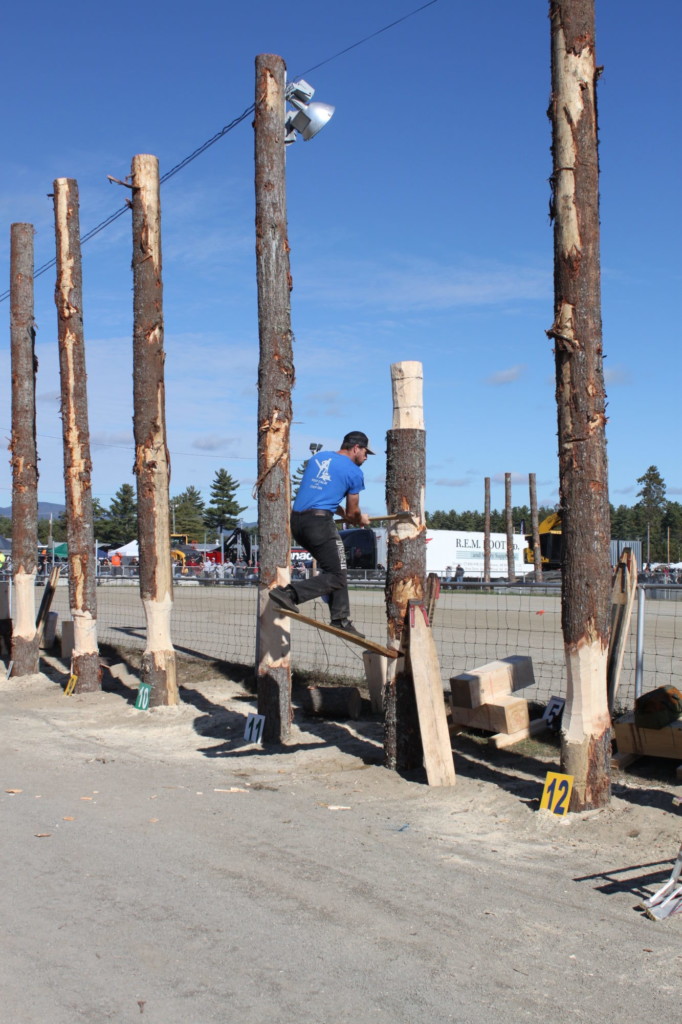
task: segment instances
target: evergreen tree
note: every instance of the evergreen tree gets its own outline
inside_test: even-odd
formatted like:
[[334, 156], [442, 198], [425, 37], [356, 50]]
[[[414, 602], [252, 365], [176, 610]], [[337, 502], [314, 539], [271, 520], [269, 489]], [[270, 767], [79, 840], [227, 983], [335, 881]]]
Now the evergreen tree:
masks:
[[203, 541], [205, 504], [198, 489], [190, 485], [187, 489], [171, 500], [171, 509], [174, 514], [174, 528], [172, 532], [187, 535], [190, 541], [199, 542]]
[[663, 529], [663, 518], [666, 511], [667, 504], [665, 496], [666, 492], [666, 486], [656, 466], [652, 465], [647, 470], [636, 482], [642, 486], [638, 493], [639, 500], [634, 507], [637, 517], [638, 535], [642, 537], [644, 542], [643, 558], [658, 561], [665, 560], [667, 547]]
[[210, 501], [204, 512], [204, 524], [210, 531], [217, 531], [222, 527], [227, 530], [237, 526], [241, 513], [246, 510], [246, 506], [240, 506], [235, 496], [239, 485], [226, 470], [221, 468], [217, 470], [210, 490]]
[[117, 546], [120, 546], [136, 538], [138, 533], [137, 514], [137, 503], [133, 486], [124, 482], [116, 493], [110, 504], [107, 517], [107, 542]]
[[291, 478], [291, 500], [294, 501], [298, 493], [302, 480], [304, 472], [309, 460], [305, 460], [300, 464]]

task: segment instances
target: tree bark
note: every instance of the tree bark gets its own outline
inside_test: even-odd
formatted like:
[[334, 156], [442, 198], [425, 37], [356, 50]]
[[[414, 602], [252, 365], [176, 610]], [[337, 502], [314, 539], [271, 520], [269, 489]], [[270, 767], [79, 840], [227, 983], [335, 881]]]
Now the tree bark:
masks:
[[291, 280], [287, 231], [284, 128], [285, 92], [285, 64], [281, 57], [262, 53], [256, 58], [255, 133], [256, 251], [260, 356], [258, 375], [258, 477], [257, 481], [260, 561], [256, 647], [256, 673], [258, 689], [258, 712], [265, 716], [263, 742], [281, 743], [290, 735], [291, 714], [290, 631], [288, 621], [269, 600], [269, 590], [276, 586], [286, 586], [290, 580], [290, 452], [291, 396], [294, 374], [290, 303]]
[[[424, 509], [425, 477], [425, 436], [423, 410], [423, 372], [421, 362], [407, 361], [391, 365], [393, 400], [393, 424], [387, 435], [386, 505], [388, 515], [410, 510], [414, 517], [412, 521], [394, 521], [388, 531], [386, 597], [388, 628], [388, 646], [396, 649], [400, 647], [409, 601], [424, 599], [426, 568], [426, 533]], [[423, 766], [423, 755], [418, 716], [409, 657], [398, 659], [389, 665], [384, 700], [385, 727], [384, 746], [386, 766], [394, 770], [409, 770]]]
[[11, 262], [10, 287], [12, 414], [11, 464], [12, 468], [12, 552], [15, 616], [11, 642], [12, 677], [37, 673], [39, 665], [39, 640], [35, 624], [35, 587], [37, 544], [37, 483], [38, 479], [36, 439], [35, 386], [36, 371], [33, 281], [34, 251], [34, 229], [32, 224], [11, 224]]
[[555, 342], [560, 484], [563, 545], [562, 580], [562, 621], [568, 682], [562, 734], [562, 770], [574, 776], [572, 811], [605, 806], [610, 800], [610, 720], [608, 711], [606, 673], [609, 638], [610, 588], [610, 531], [605, 433], [605, 402], [601, 329], [597, 127], [594, 0], [550, 0], [552, 80], [550, 115], [552, 122], [555, 307], [553, 325], [547, 333]]
[[133, 158], [131, 172], [133, 206], [134, 337], [133, 344], [135, 471], [137, 481], [139, 550], [140, 554], [140, 590], [147, 623], [147, 639], [141, 667], [141, 682], [151, 685], [150, 706], [176, 705], [180, 702], [176, 674], [176, 658], [171, 639], [172, 577], [170, 546], [169, 496], [170, 462], [167, 446], [165, 405], [163, 297], [158, 159], [150, 155], [138, 155]]
[[534, 568], [534, 578], [536, 582], [542, 582], [543, 576], [542, 570], [541, 551], [539, 533], [538, 508], [537, 501], [536, 474], [530, 472], [529, 477], [529, 494], [530, 500], [531, 522], [532, 545]]
[[57, 307], [67, 528], [70, 612], [74, 625], [74, 645], [72, 659], [72, 673], [78, 677], [74, 693], [100, 690], [101, 674], [97, 640], [96, 563], [91, 482], [92, 463], [90, 453], [84, 340], [78, 186], [74, 179], [61, 178], [54, 181], [54, 199], [57, 265], [55, 301]]
[[506, 527], [507, 561], [508, 580], [510, 583], [516, 581], [514, 550], [513, 520], [512, 515], [512, 497], [511, 474], [506, 472], [505, 477], [505, 505]]
[[485, 477], [485, 483], [484, 506], [484, 582], [490, 583], [491, 561], [491, 543], [490, 539], [491, 527], [491, 514], [490, 477]]

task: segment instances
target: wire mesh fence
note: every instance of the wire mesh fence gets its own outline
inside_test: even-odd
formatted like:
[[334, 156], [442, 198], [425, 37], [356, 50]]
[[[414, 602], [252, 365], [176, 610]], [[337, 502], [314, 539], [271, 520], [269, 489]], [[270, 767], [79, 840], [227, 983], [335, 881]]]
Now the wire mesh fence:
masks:
[[[516, 654], [529, 655], [533, 661], [535, 687], [524, 690], [524, 696], [541, 702], [567, 693], [561, 621], [560, 586], [494, 585], [484, 590], [478, 585], [461, 584], [440, 594], [434, 616], [433, 629], [445, 686], [451, 676], [497, 659]], [[190, 578], [175, 582], [172, 636], [178, 653], [250, 666], [255, 662], [257, 585], [246, 579], [223, 581]], [[643, 626], [643, 692], [667, 683], [682, 688], [682, 586], [642, 587], [647, 593]], [[350, 681], [365, 678], [361, 647], [290, 619], [292, 668], [319, 675], [320, 679], [339, 678]], [[108, 577], [97, 587], [99, 640], [117, 647], [141, 650], [145, 644], [146, 626], [136, 577]], [[369, 581], [351, 588], [352, 620], [369, 639], [386, 643], [386, 617], [383, 587]], [[618, 702], [624, 709], [632, 706], [635, 695], [637, 613], [635, 609], [627, 638]], [[52, 606], [62, 620], [69, 617], [67, 585], [59, 585]], [[305, 613], [327, 623], [329, 616], [325, 602], [318, 600], [305, 605]]]

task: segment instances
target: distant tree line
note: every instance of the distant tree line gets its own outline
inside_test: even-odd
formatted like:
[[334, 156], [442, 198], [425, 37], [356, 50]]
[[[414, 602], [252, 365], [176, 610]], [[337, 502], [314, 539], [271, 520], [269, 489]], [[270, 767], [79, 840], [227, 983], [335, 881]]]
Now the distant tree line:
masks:
[[[640, 486], [637, 496], [640, 500], [632, 506], [611, 506], [611, 537], [615, 539], [643, 541], [643, 560], [649, 557], [652, 562], [668, 562], [668, 541], [670, 548], [670, 562], [682, 561], [682, 504], [666, 499], [666, 485], [656, 466], [650, 466], [637, 482]], [[458, 512], [453, 509], [448, 512], [440, 510], [426, 514], [426, 525], [432, 529], [471, 531], [482, 532], [484, 528], [484, 513], [477, 511]], [[515, 532], [531, 533], [531, 519], [529, 505], [513, 506], [512, 515]], [[491, 533], [506, 533], [506, 518], [504, 510], [491, 511]], [[540, 522], [557, 509], [544, 506], [537, 509]]]
[[[238, 504], [235, 495], [239, 485], [224, 468], [216, 471], [210, 491], [210, 499], [207, 505], [198, 490], [192, 486], [170, 499], [170, 524], [171, 532], [187, 535], [190, 541], [203, 542], [205, 533], [209, 539], [216, 539], [221, 526], [226, 530], [235, 527], [246, 507]], [[93, 508], [95, 536], [98, 543], [119, 546], [137, 537], [137, 504], [135, 487], [128, 483], [123, 483], [106, 509], [98, 499], [93, 499]], [[54, 542], [59, 543], [66, 540], [66, 513], [64, 512], [51, 523], [48, 519], [38, 520], [38, 538], [40, 544], [49, 544], [50, 536]], [[12, 525], [11, 517], [0, 517], [0, 535], [11, 537]]]

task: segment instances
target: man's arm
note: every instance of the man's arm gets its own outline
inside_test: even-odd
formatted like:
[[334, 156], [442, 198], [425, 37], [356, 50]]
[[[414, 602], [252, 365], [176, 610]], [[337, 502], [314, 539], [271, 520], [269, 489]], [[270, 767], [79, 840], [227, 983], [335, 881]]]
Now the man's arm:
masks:
[[361, 512], [359, 504], [359, 494], [348, 494], [346, 498], [346, 505], [345, 512], [342, 512], [345, 521], [355, 526], [369, 526], [369, 517], [365, 514]]

